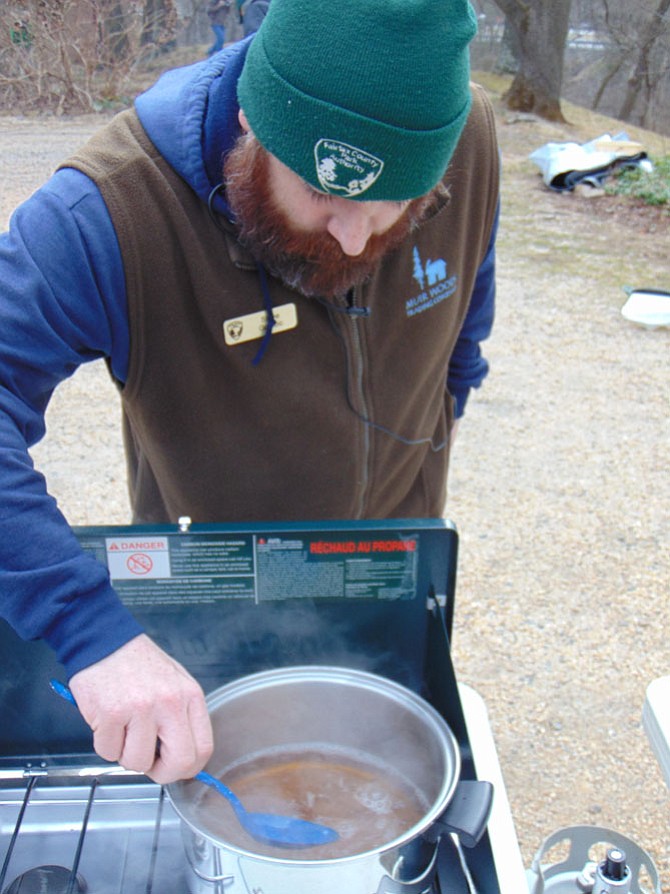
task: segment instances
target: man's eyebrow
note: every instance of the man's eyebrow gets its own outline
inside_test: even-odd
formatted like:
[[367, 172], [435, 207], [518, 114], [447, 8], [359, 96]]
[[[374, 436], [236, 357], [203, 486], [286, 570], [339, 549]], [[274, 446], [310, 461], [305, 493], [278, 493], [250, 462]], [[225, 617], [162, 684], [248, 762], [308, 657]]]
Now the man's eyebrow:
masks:
[[[301, 182], [312, 197], [323, 200], [331, 200], [335, 198], [335, 194], [318, 189], [302, 178], [300, 178]], [[410, 205], [412, 200], [409, 199], [405, 200], [373, 200], [379, 202], [391, 204], [395, 206], [403, 209]]]
[[302, 181], [308, 192], [310, 197], [320, 201], [324, 200], [329, 201], [333, 199], [334, 195], [331, 193], [324, 191], [318, 189], [306, 181]]

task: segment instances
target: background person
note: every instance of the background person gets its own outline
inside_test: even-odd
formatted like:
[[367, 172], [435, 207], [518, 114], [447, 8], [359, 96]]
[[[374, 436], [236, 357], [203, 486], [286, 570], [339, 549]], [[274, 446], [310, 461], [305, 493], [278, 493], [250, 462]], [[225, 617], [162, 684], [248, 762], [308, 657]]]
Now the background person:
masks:
[[210, 0], [207, 9], [207, 13], [211, 28], [214, 34], [214, 41], [207, 51], [209, 57], [223, 48], [225, 42], [226, 32], [226, 27], [232, 0]]
[[241, 6], [241, 10], [243, 25], [243, 32], [245, 37], [249, 36], [257, 31], [266, 15], [268, 10], [270, 0], [249, 0]]

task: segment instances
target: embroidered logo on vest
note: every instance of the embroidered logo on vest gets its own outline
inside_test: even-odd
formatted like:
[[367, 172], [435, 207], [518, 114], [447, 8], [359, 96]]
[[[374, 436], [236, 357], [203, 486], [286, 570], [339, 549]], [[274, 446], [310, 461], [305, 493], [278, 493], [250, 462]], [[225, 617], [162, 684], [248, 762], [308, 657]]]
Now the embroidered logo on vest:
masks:
[[384, 161], [362, 150], [336, 140], [322, 139], [316, 143], [314, 150], [317, 176], [320, 184], [327, 193], [339, 195], [345, 198], [359, 195], [369, 189], [382, 173]]
[[456, 289], [458, 280], [457, 275], [447, 277], [447, 262], [442, 259], [422, 261], [417, 246], [413, 252], [413, 277], [417, 282], [421, 291], [414, 297], [406, 300], [406, 310], [407, 316], [413, 316], [430, 308], [452, 295]]

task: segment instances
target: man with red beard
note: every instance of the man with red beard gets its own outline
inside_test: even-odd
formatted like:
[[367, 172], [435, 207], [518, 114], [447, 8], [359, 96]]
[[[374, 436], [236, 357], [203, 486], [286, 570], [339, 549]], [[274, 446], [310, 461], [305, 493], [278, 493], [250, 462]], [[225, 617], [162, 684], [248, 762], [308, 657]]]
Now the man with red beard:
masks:
[[226, 157], [224, 175], [228, 203], [234, 213], [239, 240], [268, 271], [307, 297], [343, 297], [352, 289], [369, 278], [383, 257], [401, 244], [435, 201], [433, 193], [409, 201], [356, 204], [308, 189], [300, 178], [263, 148], [250, 130], [245, 114], [241, 111], [240, 120], [245, 133]]
[[196, 65], [168, 72], [130, 108], [104, 127], [17, 211], [0, 245], [0, 486], [2, 493], [0, 564], [4, 616], [23, 638], [44, 638], [66, 668], [78, 706], [93, 730], [97, 753], [163, 783], [195, 774], [212, 750], [212, 731], [199, 684], [149, 638], [115, 593], [104, 567], [84, 553], [29, 460], [28, 450], [44, 433], [44, 409], [54, 387], [84, 361], [105, 357], [121, 395], [134, 523], [174, 523], [184, 514], [198, 522], [442, 517], [450, 441], [470, 389], [479, 386], [488, 370], [479, 346], [492, 327], [499, 170], [492, 111], [483, 91], [469, 83], [468, 44], [475, 32], [475, 14], [466, 0], [274, 0], [258, 34]]

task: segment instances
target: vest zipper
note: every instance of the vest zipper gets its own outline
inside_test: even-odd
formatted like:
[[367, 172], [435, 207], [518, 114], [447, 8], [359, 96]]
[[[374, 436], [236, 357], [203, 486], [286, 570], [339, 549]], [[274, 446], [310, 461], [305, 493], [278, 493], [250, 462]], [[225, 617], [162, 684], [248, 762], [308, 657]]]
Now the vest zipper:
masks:
[[370, 418], [368, 404], [365, 396], [364, 385], [365, 364], [361, 336], [359, 329], [359, 319], [368, 315], [366, 308], [362, 308], [357, 301], [357, 290], [351, 289], [347, 297], [347, 304], [350, 311], [346, 315], [351, 327], [354, 374], [353, 392], [352, 396], [358, 409], [359, 414], [362, 418], [363, 432], [361, 472], [362, 476], [356, 518], [364, 518], [370, 479], [371, 432], [370, 428], [365, 421]]

